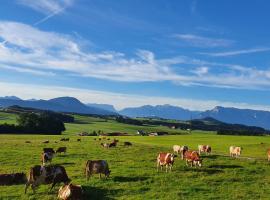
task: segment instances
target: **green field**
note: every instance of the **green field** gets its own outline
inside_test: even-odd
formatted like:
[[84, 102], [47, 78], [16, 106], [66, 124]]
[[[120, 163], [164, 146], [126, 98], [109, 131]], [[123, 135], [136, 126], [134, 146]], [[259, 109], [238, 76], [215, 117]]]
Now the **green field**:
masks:
[[[85, 199], [270, 199], [270, 165], [266, 159], [266, 151], [270, 145], [270, 137], [264, 136], [221, 136], [211, 133], [194, 131], [190, 134], [174, 136], [161, 136], [157, 137], [141, 136], [133, 136], [117, 137], [120, 141], [119, 147], [109, 149], [104, 149], [100, 146], [100, 142], [93, 139], [96, 137], [81, 137], [82, 142], [77, 142], [76, 132], [97, 130], [110, 131], [118, 131], [132, 133], [139, 129], [156, 130], [154, 129], [173, 131], [165, 127], [139, 127], [130, 125], [120, 124], [113, 121], [96, 118], [76, 116], [76, 123], [66, 124], [67, 129], [65, 133], [72, 140], [68, 142], [60, 142], [59, 139], [64, 136], [26, 135], [0, 135], [0, 173], [28, 172], [30, 167], [40, 163], [40, 156], [43, 147], [54, 147], [67, 146], [67, 154], [55, 157], [52, 163], [64, 165], [73, 183], [83, 185]], [[208, 144], [212, 146], [214, 153], [210, 156], [203, 156], [203, 168], [188, 168], [183, 161], [177, 157], [172, 173], [156, 172], [156, 157], [158, 152], [172, 152], [173, 144], [187, 145], [192, 149], [197, 149], [197, 144]], [[47, 185], [40, 186], [34, 195], [30, 189], [25, 196], [24, 191], [24, 185], [16, 185], [14, 186], [0, 186], [0, 199], [56, 199], [58, 186], [49, 194]], [[83, 172], [84, 166], [87, 159], [104, 159], [108, 161], [112, 173], [108, 180], [100, 179], [96, 175], [87, 182]], [[238, 145], [243, 147], [242, 159], [228, 158], [228, 149], [230, 145]], [[14, 122], [16, 116], [11, 115], [1, 116], [1, 123], [5, 121]], [[123, 141], [129, 141], [133, 143], [132, 147], [123, 147]], [[49, 140], [50, 144], [42, 144], [43, 140]], [[30, 144], [24, 142], [30, 140]]]

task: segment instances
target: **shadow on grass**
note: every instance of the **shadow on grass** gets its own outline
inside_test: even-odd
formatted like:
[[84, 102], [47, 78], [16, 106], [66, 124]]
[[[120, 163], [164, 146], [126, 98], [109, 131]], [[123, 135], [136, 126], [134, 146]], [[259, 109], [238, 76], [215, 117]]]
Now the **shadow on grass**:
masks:
[[220, 156], [216, 155], [203, 155], [202, 158], [212, 159], [216, 159]]
[[143, 181], [148, 179], [148, 177], [140, 176], [127, 177], [121, 176], [116, 176], [112, 178], [114, 179], [113, 180], [116, 182], [134, 182]]
[[242, 166], [238, 165], [220, 165], [216, 164], [218, 165], [210, 165], [209, 168], [214, 168], [223, 169], [227, 169], [240, 168], [244, 168]]
[[203, 168], [186, 168], [185, 171], [186, 171], [201, 172], [206, 173], [210, 175], [214, 174], [223, 173], [223, 170], [219, 169], [215, 169]]
[[62, 162], [64, 163], [60, 163], [60, 165], [75, 165], [75, 162]]
[[86, 200], [92, 199], [99, 200], [112, 200], [116, 199], [108, 196], [110, 195], [116, 195], [118, 193], [124, 191], [121, 189], [111, 189], [97, 188], [89, 186], [83, 186], [83, 199]]

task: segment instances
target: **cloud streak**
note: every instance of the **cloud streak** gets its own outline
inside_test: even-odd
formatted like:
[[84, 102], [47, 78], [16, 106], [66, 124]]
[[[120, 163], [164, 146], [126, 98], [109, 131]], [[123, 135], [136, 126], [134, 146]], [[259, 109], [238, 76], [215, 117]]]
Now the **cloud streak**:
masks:
[[218, 47], [226, 47], [230, 46], [235, 42], [232, 40], [217, 38], [215, 38], [205, 37], [197, 35], [191, 34], [174, 34], [173, 37], [188, 44], [192, 46], [205, 48], [208, 47], [213, 47], [211, 48]]
[[245, 54], [257, 53], [270, 51], [270, 48], [269, 47], [265, 48], [267, 47], [263, 48], [256, 48], [248, 49], [233, 51], [220, 52], [212, 53], [200, 53], [198, 54], [205, 55], [206, 55], [214, 57], [220, 57], [235, 56]]

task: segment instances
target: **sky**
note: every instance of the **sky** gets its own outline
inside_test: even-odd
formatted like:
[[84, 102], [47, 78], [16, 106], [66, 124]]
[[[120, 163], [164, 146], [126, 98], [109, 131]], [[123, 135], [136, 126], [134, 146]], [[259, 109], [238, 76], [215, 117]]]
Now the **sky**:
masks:
[[15, 0], [0, 2], [0, 96], [9, 96], [14, 95], [24, 99], [48, 99], [61, 96], [70, 96], [75, 97], [85, 103], [103, 103], [112, 104], [118, 109], [146, 105], [170, 104], [194, 110], [206, 110], [218, 106], [270, 110], [270, 12], [270, 2], [266, 0], [251, 1], [241, 0], [222, 0], [218, 1], [206, 0], [95, 0]]

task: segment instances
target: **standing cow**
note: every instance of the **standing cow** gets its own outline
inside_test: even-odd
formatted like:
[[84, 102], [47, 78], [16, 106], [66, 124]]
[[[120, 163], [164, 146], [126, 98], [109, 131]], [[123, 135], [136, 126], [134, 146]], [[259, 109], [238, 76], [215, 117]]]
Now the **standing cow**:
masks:
[[176, 155], [169, 153], [159, 153], [157, 159], [157, 171], [158, 171], [160, 166], [162, 172], [163, 168], [164, 165], [166, 168], [166, 172], [167, 172], [169, 167], [170, 171], [171, 171], [174, 163], [174, 159], [176, 156]]
[[45, 164], [49, 162], [51, 163], [52, 161], [52, 157], [53, 159], [54, 154], [50, 152], [46, 152], [45, 154], [44, 151], [41, 155], [41, 161], [43, 165], [47, 165]]
[[60, 187], [58, 194], [58, 198], [62, 200], [81, 200], [82, 198], [83, 191], [81, 186], [79, 185], [75, 185], [70, 183], [66, 185]]
[[181, 146], [177, 145], [173, 145], [173, 152], [177, 154], [180, 154]]
[[208, 156], [210, 154], [212, 149], [211, 150], [211, 146], [207, 145], [198, 145], [199, 156], [200, 155], [202, 154], [200, 153], [206, 153]]
[[67, 184], [71, 181], [70, 180], [67, 175], [65, 168], [63, 166], [57, 165], [44, 166], [36, 165], [30, 169], [28, 180], [25, 186], [25, 193], [26, 193], [29, 186], [31, 185], [31, 187], [34, 193], [35, 193], [36, 186], [37, 187], [42, 184], [52, 184], [50, 191], [51, 190], [52, 190], [56, 183], [59, 183], [64, 182], [62, 183]]
[[110, 172], [109, 167], [107, 161], [103, 160], [88, 160], [86, 163], [85, 170], [85, 174], [88, 181], [90, 177], [93, 174], [99, 174], [99, 178], [101, 178], [101, 174], [104, 174], [106, 178], [108, 178], [110, 174], [111, 170]]
[[194, 166], [196, 167], [197, 166], [201, 167], [202, 165], [202, 159], [200, 157], [199, 153], [196, 151], [192, 151], [186, 150], [188, 151], [184, 151], [184, 158], [186, 161], [186, 165], [189, 166], [193, 167]]
[[233, 157], [237, 157], [241, 155], [242, 148], [240, 147], [230, 146], [229, 150], [230, 152], [230, 156]]

